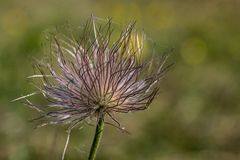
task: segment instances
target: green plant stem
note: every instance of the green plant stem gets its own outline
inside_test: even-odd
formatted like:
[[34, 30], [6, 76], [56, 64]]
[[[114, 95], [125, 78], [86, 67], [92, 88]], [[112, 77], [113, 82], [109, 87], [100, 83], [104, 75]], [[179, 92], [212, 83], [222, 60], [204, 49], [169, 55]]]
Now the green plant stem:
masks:
[[97, 124], [94, 137], [90, 152], [88, 160], [95, 160], [96, 155], [97, 151], [97, 150], [99, 146], [103, 131], [104, 125], [104, 121], [103, 116], [99, 116], [98, 124]]

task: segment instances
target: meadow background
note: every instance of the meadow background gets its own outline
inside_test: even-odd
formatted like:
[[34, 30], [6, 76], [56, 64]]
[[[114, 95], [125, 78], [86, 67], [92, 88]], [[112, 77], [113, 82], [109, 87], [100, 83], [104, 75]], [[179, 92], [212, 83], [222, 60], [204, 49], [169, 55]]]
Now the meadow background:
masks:
[[[133, 1], [125, 0], [121, 1], [67, 0], [38, 1], [30, 0], [0, 0], [0, 160], [50, 160], [60, 159], [66, 138], [65, 126], [52, 126], [35, 129], [35, 125], [27, 120], [37, 116], [36, 112], [17, 102], [11, 103], [11, 99], [33, 92], [34, 88], [29, 85], [26, 77], [33, 74], [32, 63], [33, 58], [41, 58], [43, 54], [42, 45], [43, 41], [43, 34], [47, 29], [68, 23], [79, 26], [92, 14], [101, 18], [112, 17], [114, 22], [124, 25], [131, 20], [137, 20], [137, 28], [144, 29], [145, 33], [157, 44], [156, 52], [160, 54], [174, 48], [170, 61], [175, 62], [174, 66], [162, 82], [161, 94], [147, 111], [118, 116], [121, 123], [132, 134], [128, 135], [108, 125], [105, 129], [97, 160], [240, 160], [240, 155], [240, 42], [240, 0], [206, 0], [198, 1], [190, 0], [182, 1], [174, 0], [170, 1], [166, 0], [159, 1], [143, 0]], [[66, 156], [66, 160], [85, 160], [88, 154], [95, 128], [87, 125], [82, 129], [73, 130]], [[32, 99], [36, 102], [42, 102], [36, 98]]]

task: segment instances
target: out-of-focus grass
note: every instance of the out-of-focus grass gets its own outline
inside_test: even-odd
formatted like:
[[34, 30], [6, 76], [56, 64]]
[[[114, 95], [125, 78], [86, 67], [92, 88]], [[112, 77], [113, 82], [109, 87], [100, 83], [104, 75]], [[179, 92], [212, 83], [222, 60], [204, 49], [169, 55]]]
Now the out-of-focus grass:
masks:
[[[208, 160], [234, 160], [240, 159], [240, 129], [239, 125], [240, 119], [240, 89], [239, 85], [240, 79], [240, 29], [240, 2], [232, 0], [194, 1], [109, 1], [77, 1], [73, 0], [67, 1], [31, 1], [1, 0], [0, 5], [0, 131], [0, 159], [16, 160], [39, 159], [60, 159], [66, 136], [65, 127], [57, 127], [51, 126], [34, 130], [34, 125], [27, 120], [37, 115], [35, 112], [18, 103], [10, 103], [11, 100], [22, 94], [30, 93], [33, 89], [27, 82], [26, 77], [32, 73], [31, 62], [33, 57], [42, 57], [41, 45], [42, 41], [42, 35], [45, 30], [68, 22], [74, 25], [79, 25], [93, 13], [100, 18], [113, 17], [113, 21], [121, 25], [131, 20], [137, 20], [138, 29], [144, 29], [148, 37], [158, 44], [156, 48], [159, 53], [164, 52], [171, 48], [175, 48], [171, 60], [176, 63], [163, 82], [161, 95], [148, 110], [143, 112], [119, 116], [122, 123], [132, 134], [126, 135], [111, 127], [106, 127], [101, 147], [99, 151], [99, 159], [110, 160], [146, 159], [157, 160], [163, 159], [170, 160], [181, 159]], [[73, 131], [66, 157], [66, 159], [86, 159], [91, 141], [94, 128], [86, 125], [83, 129]]]

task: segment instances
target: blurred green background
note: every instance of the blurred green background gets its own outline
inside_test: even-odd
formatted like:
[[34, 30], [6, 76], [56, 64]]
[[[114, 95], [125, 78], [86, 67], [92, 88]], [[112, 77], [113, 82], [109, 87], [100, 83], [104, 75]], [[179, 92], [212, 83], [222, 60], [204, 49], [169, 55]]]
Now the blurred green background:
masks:
[[[0, 142], [0, 160], [49, 160], [60, 159], [67, 134], [64, 126], [52, 126], [34, 129], [35, 125], [27, 121], [36, 116], [36, 112], [17, 102], [10, 104], [11, 100], [23, 94], [31, 93], [34, 89], [28, 84], [26, 77], [33, 74], [32, 63], [33, 57], [41, 58], [43, 54], [41, 48], [43, 40], [42, 36], [44, 31], [67, 22], [74, 25], [81, 25], [92, 13], [96, 16], [102, 18], [112, 17], [114, 22], [124, 25], [131, 20], [137, 20], [137, 28], [143, 28], [148, 36], [159, 45], [156, 50], [160, 53], [167, 51], [171, 48], [175, 48], [170, 61], [175, 62], [174, 66], [163, 81], [160, 95], [147, 111], [119, 116], [121, 123], [131, 134], [127, 135], [110, 126], [106, 127], [97, 159], [102, 160], [240, 160], [240, 85], [240, 1], [232, 0], [172, 1], [152, 1], [148, 0], [130, 1], [116, 1], [70, 0], [36, 1], [0, 0]], [[84, 125], [84, 129], [73, 130], [66, 156], [66, 160], [85, 160], [88, 154], [94, 131], [94, 127]]]

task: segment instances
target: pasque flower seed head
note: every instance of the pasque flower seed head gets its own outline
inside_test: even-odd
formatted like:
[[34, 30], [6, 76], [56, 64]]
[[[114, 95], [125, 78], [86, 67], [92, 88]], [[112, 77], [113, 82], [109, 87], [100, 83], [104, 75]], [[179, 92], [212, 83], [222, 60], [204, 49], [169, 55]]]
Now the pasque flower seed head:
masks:
[[[169, 67], [169, 65], [164, 65], [167, 57], [163, 55], [160, 59], [159, 56], [148, 56], [149, 58], [143, 58], [145, 38], [144, 34], [139, 35], [135, 28], [135, 24], [131, 23], [120, 33], [118, 38], [114, 38], [112, 34], [114, 30], [110, 19], [106, 24], [97, 26], [92, 17], [86, 24], [81, 35], [77, 38], [73, 38], [73, 36], [59, 33], [53, 34], [52, 37], [50, 50], [53, 56], [49, 62], [36, 64], [40, 74], [30, 76], [30, 78], [41, 78], [42, 85], [35, 85], [39, 91], [17, 99], [25, 99], [27, 105], [38, 110], [42, 115], [39, 119], [43, 118], [47, 119], [47, 123], [53, 124], [68, 123], [73, 127], [90, 117], [107, 116], [114, 120], [114, 113], [127, 113], [133, 111], [145, 110], [150, 104], [159, 91], [161, 79]], [[46, 106], [37, 105], [31, 102], [27, 97], [38, 93], [42, 94], [49, 102]]]

